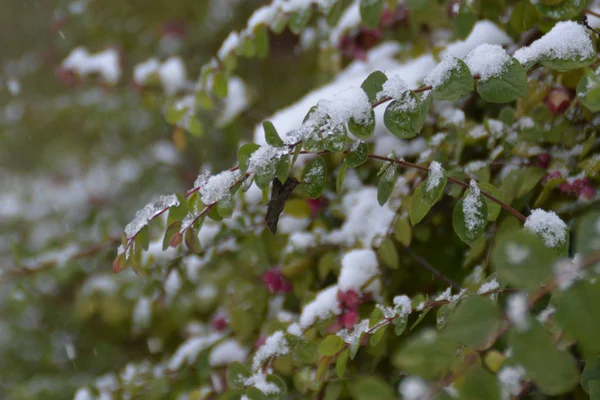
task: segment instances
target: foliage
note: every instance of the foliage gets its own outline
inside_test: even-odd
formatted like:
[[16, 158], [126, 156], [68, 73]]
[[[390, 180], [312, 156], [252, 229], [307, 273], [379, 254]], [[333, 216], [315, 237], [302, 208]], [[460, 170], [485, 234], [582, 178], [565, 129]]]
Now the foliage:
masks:
[[[9, 233], [29, 224], [31, 232], [18, 234], [11, 251], [13, 267], [2, 270], [6, 314], [11, 318], [1, 347], [4, 371], [16, 365], [2, 390], [7, 398], [64, 398], [66, 393], [78, 400], [117, 398], [238, 399], [419, 399], [581, 396], [599, 397], [599, 327], [600, 215], [597, 211], [600, 162], [596, 33], [587, 23], [570, 20], [587, 12], [581, 0], [535, 1], [334, 0], [275, 1], [250, 12], [238, 31], [229, 31], [215, 55], [202, 64], [183, 48], [197, 33], [176, 34], [178, 42], [156, 52], [130, 44], [124, 49], [137, 56], [133, 70], [122, 71], [119, 53], [113, 49], [64, 48], [65, 57], [57, 68], [57, 79], [81, 92], [95, 80], [122, 104], [131, 99], [170, 128], [170, 148], [177, 150], [165, 172], [156, 160], [142, 162], [157, 138], [131, 139], [121, 130], [126, 119], [139, 118], [135, 110], [121, 109], [112, 140], [122, 137], [128, 149], [104, 164], [117, 163], [113, 190], [105, 194], [116, 213], [105, 212], [90, 199], [79, 207], [85, 221], [69, 215], [72, 197], [52, 213], [35, 211], [36, 199], [16, 198], [26, 211], [6, 217]], [[94, 22], [94, 2], [80, 1], [59, 9]], [[130, 204], [169, 190], [137, 211], [129, 223], [120, 224]], [[237, 140], [255, 124], [250, 115], [264, 106], [251, 143]], [[53, 221], [77, 223], [76, 234], [58, 236]], [[67, 337], [41, 338], [46, 318]], [[293, 54], [276, 45], [284, 38], [297, 46]], [[35, 183], [52, 202], [54, 193], [42, 183]], [[33, 239], [42, 228], [55, 240]], [[178, 182], [173, 172], [176, 168], [189, 177]], [[84, 100], [78, 99], [70, 112], [76, 113]], [[282, 105], [307, 95], [289, 108]], [[191, 83], [187, 70], [198, 74]]]

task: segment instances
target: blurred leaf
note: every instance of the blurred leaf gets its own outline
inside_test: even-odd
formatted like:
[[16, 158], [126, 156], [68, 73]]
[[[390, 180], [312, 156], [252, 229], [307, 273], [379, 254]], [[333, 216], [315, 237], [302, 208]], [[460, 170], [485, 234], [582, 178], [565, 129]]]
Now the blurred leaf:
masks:
[[325, 188], [327, 177], [327, 167], [323, 158], [319, 156], [309, 161], [302, 172], [302, 182], [305, 191], [312, 199], [319, 197]]

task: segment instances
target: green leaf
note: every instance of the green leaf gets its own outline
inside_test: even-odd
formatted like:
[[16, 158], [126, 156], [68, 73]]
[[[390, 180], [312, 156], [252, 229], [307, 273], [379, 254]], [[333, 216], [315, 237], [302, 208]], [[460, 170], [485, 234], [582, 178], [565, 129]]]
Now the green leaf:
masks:
[[256, 56], [260, 59], [264, 59], [268, 55], [269, 49], [269, 41], [267, 27], [262, 24], [256, 28], [254, 32], [254, 43]]
[[170, 247], [176, 247], [180, 244], [183, 237], [181, 233], [179, 233], [181, 226], [181, 221], [176, 221], [170, 225], [167, 229], [163, 238], [163, 242], [162, 247], [163, 251]]
[[276, 395], [276, 398], [286, 398], [287, 390], [287, 386], [285, 382], [282, 378], [277, 375], [274, 374], [270, 374], [266, 376], [266, 381], [267, 383], [275, 385], [279, 390]]
[[360, 0], [360, 4], [359, 7], [361, 19], [366, 26], [372, 29], [376, 29], [380, 23], [381, 17], [384, 7], [384, 0]]
[[198, 254], [202, 252], [202, 248], [196, 232], [193, 228], [188, 228], [185, 232], [184, 237], [184, 241], [188, 249], [192, 252]]
[[440, 307], [439, 307], [437, 312], [436, 315], [436, 329], [441, 330], [445, 327], [447, 323], [448, 317], [450, 314], [450, 308], [448, 304], [445, 304]]
[[217, 96], [221, 98], [226, 98], [228, 93], [228, 80], [225, 72], [220, 70], [213, 73], [212, 89], [213, 93]]
[[[326, 386], [323, 400], [337, 400], [339, 399], [343, 389], [344, 389], [344, 385], [341, 382], [331, 381]], [[338, 4], [338, 2], [335, 3]]]
[[473, 91], [474, 89], [474, 80], [468, 67], [464, 61], [453, 56], [449, 56], [451, 59], [452, 67], [448, 70], [443, 78], [443, 82], [436, 85], [432, 92], [433, 96], [436, 100], [446, 100], [453, 101]]
[[342, 189], [345, 176], [347, 169], [347, 162], [344, 160], [338, 172], [336, 179], [336, 191], [338, 195], [341, 194]]
[[500, 311], [494, 302], [487, 297], [474, 296], [461, 301], [454, 312], [449, 317], [446, 327], [443, 332], [449, 338], [461, 344], [477, 349], [483, 348], [487, 347], [489, 341], [499, 329], [500, 323]]
[[378, 345], [385, 335], [386, 332], [389, 325], [384, 325], [383, 327], [379, 328], [376, 332], [371, 334], [369, 340], [369, 344], [374, 347]]
[[197, 137], [201, 137], [204, 133], [204, 125], [200, 122], [198, 118], [192, 117], [189, 121], [188, 131], [194, 136]]
[[385, 170], [381, 176], [378, 185], [377, 197], [379, 205], [382, 206], [386, 203], [393, 191], [396, 179], [396, 165], [389, 165]]
[[285, 183], [287, 181], [289, 174], [290, 166], [291, 168], [290, 161], [290, 157], [289, 155], [285, 155], [281, 157], [277, 163], [276, 169], [276, 173], [277, 177], [281, 183]]
[[274, 147], [283, 147], [284, 143], [278, 134], [273, 124], [269, 121], [264, 121], [263, 126], [265, 134], [266, 143]]
[[325, 187], [327, 178], [327, 167], [325, 161], [321, 156], [317, 156], [317, 157], [309, 161], [302, 172], [302, 177], [301, 177], [305, 192], [312, 198], [316, 198], [320, 196]]
[[346, 159], [346, 163], [350, 168], [354, 168], [359, 166], [366, 162], [368, 158], [368, 148], [367, 144], [363, 142], [359, 142], [357, 146], [350, 151], [349, 151]]
[[343, 125], [337, 125], [330, 134], [326, 135], [324, 141], [325, 149], [331, 152], [342, 152], [349, 141], [347, 134], [346, 127]]
[[343, 12], [347, 5], [346, 1], [335, 1], [329, 10], [326, 19], [329, 26], [332, 27], [336, 26]]
[[557, 349], [550, 335], [541, 324], [534, 319], [529, 318], [530, 329], [518, 331], [514, 329], [509, 332], [508, 342], [513, 351], [512, 358], [526, 369], [527, 374], [544, 394], [551, 395], [558, 395], [570, 391], [578, 383], [579, 375], [574, 359], [567, 351]]
[[483, 399], [490, 400], [501, 400], [501, 391], [496, 377], [480, 367], [471, 367], [465, 377], [464, 383], [461, 385], [460, 389], [459, 398], [462, 400], [479, 400]]
[[399, 266], [399, 257], [395, 246], [392, 240], [388, 237], [385, 237], [381, 243], [377, 251], [377, 253], [381, 258], [384, 263], [388, 266], [393, 269], [397, 269]]
[[431, 310], [432, 308], [430, 307], [428, 308], [427, 308], [419, 314], [419, 316], [416, 321], [412, 324], [409, 330], [411, 331], [421, 323], [425, 317]]
[[572, 286], [565, 290], [555, 290], [552, 298], [555, 303], [556, 309], [555, 318], [557, 322], [565, 331], [570, 336], [576, 339], [578, 343], [583, 349], [585, 354], [600, 354], [600, 342], [598, 339], [598, 332], [600, 332], [600, 280], [593, 283], [586, 281], [580, 281], [572, 284]]
[[[596, 356], [588, 360], [582, 373], [580, 382], [582, 387], [587, 393], [591, 395], [590, 382], [600, 382], [600, 356]], [[591, 400], [596, 400], [595, 398], [591, 397]]]
[[515, 232], [511, 232], [504, 235], [496, 245], [492, 252], [491, 261], [495, 268], [500, 279], [518, 288], [525, 288], [547, 282], [552, 276], [552, 266], [556, 257], [556, 253], [547, 249], [540, 238], [526, 231], [523, 230]]
[[470, 243], [474, 241], [483, 234], [488, 218], [487, 204], [484, 197], [480, 194], [476, 195], [471, 188], [465, 192], [465, 195], [456, 205], [453, 212], [453, 227], [458, 236], [466, 243]]
[[557, 20], [571, 19], [579, 15], [585, 6], [587, 0], [565, 0], [558, 2], [552, 2], [555, 4], [550, 4], [550, 2], [539, 1], [536, 6], [541, 14], [545, 17]]
[[453, 28], [455, 33], [460, 40], [464, 40], [468, 37], [477, 21], [477, 15], [467, 11], [461, 11], [454, 17], [453, 24]]
[[412, 195], [412, 199], [409, 214], [412, 226], [417, 225], [427, 214], [433, 205], [433, 203], [424, 195], [425, 187], [425, 181], [419, 184]]
[[580, 219], [577, 230], [576, 239], [576, 251], [583, 256], [587, 256], [600, 251], [600, 212], [588, 212]]
[[408, 320], [408, 316], [406, 315], [402, 315], [394, 320], [394, 331], [397, 336], [399, 336], [403, 334], [406, 329], [407, 324]]
[[233, 199], [231, 195], [228, 195], [223, 198], [217, 201], [216, 209], [218, 213], [221, 218], [228, 218], [232, 217], [234, 204], [233, 203]]
[[354, 400], [394, 400], [396, 397], [393, 388], [385, 381], [381, 378], [376, 376], [366, 376], [364, 377], [359, 377], [348, 382], [351, 395]]
[[277, 159], [273, 159], [268, 162], [262, 165], [256, 169], [255, 174], [255, 182], [258, 187], [263, 190], [268, 188], [272, 181], [275, 175], [278, 161]]
[[429, 0], [406, 0], [406, 5], [409, 10], [409, 11], [413, 12], [417, 11], [421, 11], [426, 10], [429, 4]]
[[347, 125], [349, 130], [353, 135], [359, 139], [364, 141], [369, 139], [373, 136], [375, 129], [376, 124], [375, 119], [375, 114], [373, 110], [371, 110], [368, 117], [363, 120], [358, 121], [352, 117], [349, 120]]
[[252, 154], [261, 147], [257, 144], [253, 143], [249, 143], [241, 146], [238, 150], [237, 156], [238, 160], [238, 166], [241, 172], [244, 173], [246, 172], [248, 168], [249, 160]]
[[419, 375], [426, 379], [435, 379], [445, 375], [448, 371], [456, 356], [457, 345], [450, 340], [438, 334], [433, 330], [426, 330], [418, 336], [410, 338], [400, 350], [393, 355], [392, 362], [395, 366], [411, 374]]
[[511, 60], [501, 75], [492, 77], [484, 81], [480, 80], [477, 84], [477, 91], [483, 100], [492, 103], [508, 103], [526, 95], [527, 91], [527, 75], [524, 69], [517, 60], [511, 57]]
[[411, 241], [412, 237], [412, 229], [408, 219], [404, 217], [399, 217], [401, 218], [397, 218], [394, 227], [394, 231], [396, 240], [406, 247], [410, 246]]
[[125, 269], [127, 264], [126, 254], [122, 253], [115, 258], [113, 262], [113, 271], [114, 273], [118, 273]]
[[233, 362], [228, 365], [227, 370], [226, 378], [228, 387], [236, 389], [244, 389], [244, 380], [248, 379], [252, 374], [249, 368], [238, 362]]
[[516, 198], [520, 198], [532, 191], [535, 187], [540, 181], [547, 173], [546, 169], [531, 167], [533, 168], [527, 168], [523, 174], [516, 196]]
[[384, 124], [391, 133], [402, 139], [406, 139], [414, 137], [419, 134], [421, 118], [421, 114], [419, 106], [419, 100], [413, 92], [407, 92], [407, 93], [402, 100], [395, 100], [388, 104], [384, 113]]
[[250, 400], [269, 400], [268, 396], [266, 395], [261, 391], [255, 387], [247, 387], [245, 391], [246, 397]]
[[145, 225], [138, 233], [135, 240], [136, 246], [140, 246], [143, 250], [147, 251], [149, 247], [149, 229], [148, 225]]
[[177, 104], [172, 104], [167, 107], [165, 114], [165, 118], [166, 122], [172, 125], [177, 125], [189, 110], [187, 107], [182, 107]]
[[592, 112], [596, 112], [600, 111], [600, 77], [597, 73], [590, 71], [581, 79], [577, 86], [577, 96], [579, 101]]
[[345, 347], [345, 343], [339, 336], [335, 335], [328, 335], [319, 345], [319, 354], [322, 356], [333, 356]]
[[299, 35], [304, 29], [306, 27], [312, 16], [312, 5], [309, 5], [301, 9], [295, 10], [292, 14], [289, 21], [289, 27], [290, 31], [296, 35]]
[[375, 103], [377, 100], [377, 95], [381, 92], [383, 88], [383, 84], [388, 80], [387, 76], [383, 72], [379, 71], [375, 71], [369, 75], [362, 84], [361, 87], [367, 95], [371, 104]]
[[346, 349], [339, 354], [336, 361], [336, 372], [339, 379], [341, 379], [344, 377], [347, 365], [348, 355], [349, 355], [349, 351], [350, 350]]
[[428, 175], [426, 181], [425, 179], [423, 196], [432, 204], [434, 204], [440, 200], [444, 192], [447, 182], [447, 173], [439, 163], [436, 164], [432, 163], [433, 166], [430, 166]]
[[[501, 210], [501, 206], [497, 203], [491, 200], [484, 196], [485, 201], [487, 205], [488, 215], [488, 221], [495, 221], [497, 218]], [[500, 191], [494, 186], [488, 183], [478, 183], [481, 190], [491, 195], [497, 199], [503, 201]]]
[[539, 20], [539, 15], [536, 11], [535, 6], [529, 1], [521, 1], [514, 5], [510, 15], [509, 22], [510, 26], [518, 33], [523, 33], [534, 27]]
[[171, 224], [176, 221], [180, 221], [184, 219], [188, 212], [189, 208], [188, 204], [188, 200], [180, 193], [176, 193], [177, 198], [179, 203], [178, 205], [169, 209], [168, 220], [167, 224]]

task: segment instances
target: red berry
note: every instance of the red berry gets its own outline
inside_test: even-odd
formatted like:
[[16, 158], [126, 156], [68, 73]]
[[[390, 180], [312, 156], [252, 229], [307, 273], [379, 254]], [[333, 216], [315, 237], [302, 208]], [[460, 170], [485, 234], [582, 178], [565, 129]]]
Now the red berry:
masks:
[[539, 167], [542, 168], [547, 169], [549, 166], [551, 159], [551, 158], [550, 154], [545, 152], [538, 155], [537, 154], [536, 160]]
[[590, 200], [594, 198], [596, 194], [596, 190], [590, 185], [585, 185], [580, 192], [579, 196], [589, 200]]
[[553, 87], [548, 93], [544, 101], [550, 112], [554, 115], [558, 115], [562, 114], [566, 111], [569, 106], [571, 102], [572, 96], [571, 92], [567, 89], [563, 87]]
[[266, 285], [267, 289], [273, 294], [282, 293], [287, 293], [292, 290], [292, 286], [290, 282], [283, 276], [280, 270], [276, 268], [272, 268], [266, 272], [263, 276], [263, 280]]
[[224, 316], [222, 316], [217, 318], [216, 318], [211, 321], [211, 324], [215, 330], [220, 331], [224, 330], [227, 326], [228, 325], [227, 320]]
[[260, 348], [261, 347], [265, 344], [266, 340], [266, 338], [264, 335], [260, 335], [260, 336], [256, 341], [254, 345], [256, 349]]
[[351, 329], [359, 320], [359, 316], [358, 312], [354, 311], [347, 311], [340, 317], [339, 321], [343, 327], [347, 329]]
[[361, 299], [358, 293], [352, 289], [347, 291], [338, 291], [337, 296], [338, 301], [340, 302], [340, 306], [347, 309], [354, 310], [358, 308], [361, 303]]

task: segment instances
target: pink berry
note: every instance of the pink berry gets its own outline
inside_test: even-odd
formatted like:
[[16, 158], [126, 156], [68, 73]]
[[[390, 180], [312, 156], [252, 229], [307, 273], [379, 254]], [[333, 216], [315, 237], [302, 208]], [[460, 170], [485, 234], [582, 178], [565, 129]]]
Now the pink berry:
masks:
[[272, 268], [266, 272], [263, 276], [263, 280], [267, 288], [270, 292], [274, 294], [281, 293], [289, 293], [292, 289], [292, 285], [283, 275], [280, 270], [276, 268]]
[[217, 318], [216, 318], [211, 321], [211, 324], [215, 330], [220, 331], [224, 330], [227, 326], [228, 325], [227, 320], [224, 316], [222, 316]]
[[554, 115], [558, 115], [562, 114], [566, 111], [570, 104], [572, 97], [571, 92], [567, 89], [563, 87], [553, 87], [548, 93], [544, 101], [549, 111]]
[[343, 327], [347, 329], [351, 329], [359, 320], [359, 316], [358, 312], [354, 311], [347, 311], [341, 316], [339, 321]]
[[551, 157], [549, 153], [545, 152], [538, 155], [537, 154], [536, 160], [539, 167], [542, 168], [547, 169], [549, 166], [551, 159]]
[[357, 309], [361, 303], [361, 299], [358, 293], [351, 289], [347, 291], [338, 291], [337, 296], [338, 301], [339, 301], [342, 308], [346, 308], [352, 310]]
[[587, 185], [583, 187], [579, 195], [584, 198], [590, 200], [594, 198], [596, 194], [596, 190], [591, 186], [589, 185]]

